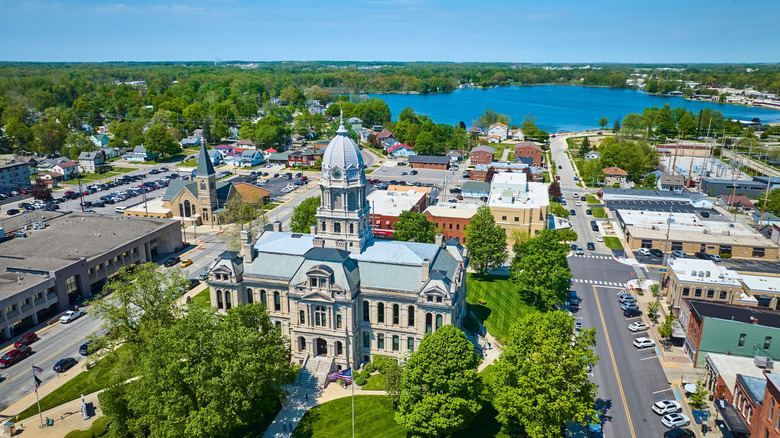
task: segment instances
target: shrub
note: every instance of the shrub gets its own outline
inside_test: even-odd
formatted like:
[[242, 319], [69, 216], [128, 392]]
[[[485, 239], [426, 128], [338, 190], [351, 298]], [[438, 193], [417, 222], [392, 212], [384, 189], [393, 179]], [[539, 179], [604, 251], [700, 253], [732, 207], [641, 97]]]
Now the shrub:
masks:
[[95, 437], [100, 437], [106, 434], [109, 428], [107, 419], [104, 417], [100, 417], [95, 419], [90, 429]]
[[357, 375], [358, 376], [354, 379], [354, 383], [359, 386], [362, 386], [366, 384], [367, 379], [367, 375], [361, 373]]
[[379, 355], [375, 355], [373, 359], [373, 363], [376, 370], [380, 371], [380, 373], [385, 374], [389, 368], [397, 363], [396, 359], [388, 356]]
[[373, 363], [369, 363], [365, 365], [363, 370], [362, 373], [371, 374], [374, 370], [375, 372], [375, 366]]
[[76, 430], [72, 431], [65, 435], [65, 438], [95, 438], [91, 429], [87, 429], [89, 430]]
[[727, 253], [724, 253], [720, 254], [720, 257], [724, 259], [729, 259], [733, 256], [732, 255]]

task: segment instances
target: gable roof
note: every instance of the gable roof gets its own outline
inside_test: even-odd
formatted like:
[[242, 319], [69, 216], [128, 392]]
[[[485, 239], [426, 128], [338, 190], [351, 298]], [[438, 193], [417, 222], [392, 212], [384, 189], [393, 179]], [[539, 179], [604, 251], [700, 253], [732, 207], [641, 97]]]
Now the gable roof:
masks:
[[394, 137], [394, 135], [391, 131], [386, 128], [384, 128], [380, 133], [376, 134], [376, 138], [380, 140], [381, 140], [389, 138]]
[[477, 152], [487, 152], [491, 154], [495, 154], [495, 149], [492, 147], [484, 145], [483, 145], [476, 147], [471, 151], [472, 153]]
[[508, 128], [508, 126], [507, 125], [502, 123], [497, 122], [492, 124], [491, 124], [489, 128], [492, 128], [497, 126], [499, 127]]
[[78, 166], [78, 164], [70, 160], [68, 160], [55, 165], [55, 167], [58, 166], [63, 169], [70, 168]]
[[721, 195], [720, 197], [726, 205], [730, 205], [728, 204], [735, 205], [740, 205], [745, 208], [755, 208], [755, 205], [750, 201], [748, 197], [743, 195], [739, 195], [733, 196], [733, 200], [731, 195]]
[[540, 147], [532, 142], [528, 141], [522, 141], [524, 142], [517, 143], [515, 146], [515, 150], [522, 148], [527, 148], [539, 151], [541, 152], [542, 150]]
[[610, 167], [603, 170], [603, 173], [607, 175], [620, 176], [627, 176], [627, 172], [617, 167], [612, 166], [614, 167]]
[[684, 186], [685, 182], [684, 181], [684, 177], [680, 175], [661, 175], [659, 179], [660, 184], [665, 185], [680, 186]]
[[408, 145], [401, 143], [399, 143], [392, 146], [388, 147], [387, 151], [391, 153], [396, 151], [396, 150], [404, 148], [410, 150], [414, 150], [413, 146]]
[[88, 161], [93, 161], [97, 159], [99, 157], [104, 155], [102, 151], [82, 151], [79, 155], [79, 161], [83, 160]]

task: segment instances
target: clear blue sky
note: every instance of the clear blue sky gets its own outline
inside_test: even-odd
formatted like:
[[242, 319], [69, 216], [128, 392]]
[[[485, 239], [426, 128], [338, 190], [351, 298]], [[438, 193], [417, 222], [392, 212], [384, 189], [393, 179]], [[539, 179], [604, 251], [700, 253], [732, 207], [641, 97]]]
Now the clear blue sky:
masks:
[[364, 1], [240, 0], [140, 0], [100, 1], [0, 0], [0, 61], [69, 61], [288, 60], [581, 62], [732, 62], [780, 62], [780, 0], [660, 0], [651, 2], [630, 0], [535, 0], [474, 1], [470, 0], [368, 0]]

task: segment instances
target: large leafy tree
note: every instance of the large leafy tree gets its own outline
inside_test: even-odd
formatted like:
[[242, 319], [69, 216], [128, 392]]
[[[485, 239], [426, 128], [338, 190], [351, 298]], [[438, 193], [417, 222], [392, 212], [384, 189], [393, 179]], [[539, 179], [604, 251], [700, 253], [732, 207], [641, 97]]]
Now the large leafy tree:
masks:
[[494, 406], [498, 412], [497, 420], [511, 431], [524, 431], [523, 436], [534, 438], [552, 438], [560, 436], [560, 431], [566, 422], [575, 421], [582, 424], [593, 415], [597, 386], [587, 379], [587, 368], [596, 365], [598, 358], [591, 349], [595, 344], [595, 329], [587, 329], [573, 337], [574, 319], [565, 312], [557, 311], [546, 313], [525, 315], [511, 327], [509, 340], [499, 360], [495, 363], [493, 377], [489, 382]]
[[399, 215], [399, 219], [394, 228], [394, 238], [398, 241], [410, 241], [424, 243], [431, 243], [435, 242], [436, 226], [433, 222], [428, 221], [425, 215], [420, 213], [409, 211], [404, 211]]
[[482, 273], [500, 267], [505, 261], [508, 255], [506, 244], [506, 231], [494, 222], [495, 220], [490, 209], [486, 206], [481, 206], [477, 212], [466, 227], [466, 234], [467, 238], [466, 245], [472, 268], [476, 271]]
[[780, 189], [772, 189], [766, 198], [763, 196], [759, 198], [758, 206], [759, 204], [763, 209], [765, 204], [766, 211], [775, 215], [780, 215]]
[[32, 188], [32, 195], [34, 199], [39, 200], [48, 200], [52, 198], [52, 190], [48, 186], [44, 180], [40, 178], [36, 178], [35, 182]]
[[448, 435], [467, 426], [481, 408], [477, 400], [481, 390], [481, 382], [475, 369], [481, 361], [474, 351], [473, 346], [462, 331], [453, 325], [446, 325], [425, 336], [418, 351], [410, 358], [403, 373], [403, 390], [395, 417], [396, 421], [415, 437], [433, 437], [441, 435]]
[[316, 211], [320, 204], [320, 197], [312, 197], [304, 200], [297, 206], [294, 209], [291, 221], [291, 231], [295, 233], [309, 233], [311, 226], [316, 224]]
[[562, 198], [562, 193], [560, 185], [557, 181], [554, 181], [549, 185], [548, 190], [548, 196], [553, 199], [557, 200], [561, 198]]
[[283, 386], [294, 381], [295, 371], [290, 362], [290, 350], [286, 339], [273, 324], [263, 306], [257, 303], [233, 308], [221, 316], [215, 309], [192, 303], [186, 314], [161, 330], [149, 340], [138, 358], [138, 380], [116, 385], [101, 395], [106, 415], [112, 419], [112, 428], [121, 436], [197, 437], [204, 436], [225, 437], [257, 422], [267, 415], [274, 413], [279, 402], [286, 394]]
[[548, 311], [554, 309], [556, 305], [564, 300], [572, 277], [566, 256], [568, 251], [568, 246], [560, 242], [560, 237], [555, 230], [542, 230], [539, 234], [525, 242], [516, 243], [513, 248], [515, 255], [510, 267], [513, 279], [519, 288], [519, 292], [526, 301], [541, 310]]

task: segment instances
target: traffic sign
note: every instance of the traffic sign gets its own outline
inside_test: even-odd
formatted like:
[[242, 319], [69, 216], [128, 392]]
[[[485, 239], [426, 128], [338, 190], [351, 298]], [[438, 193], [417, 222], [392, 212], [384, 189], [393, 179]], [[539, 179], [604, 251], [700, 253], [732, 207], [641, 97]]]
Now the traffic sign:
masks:
[[666, 268], [662, 268], [658, 271], [663, 272], [667, 272], [667, 269]]

